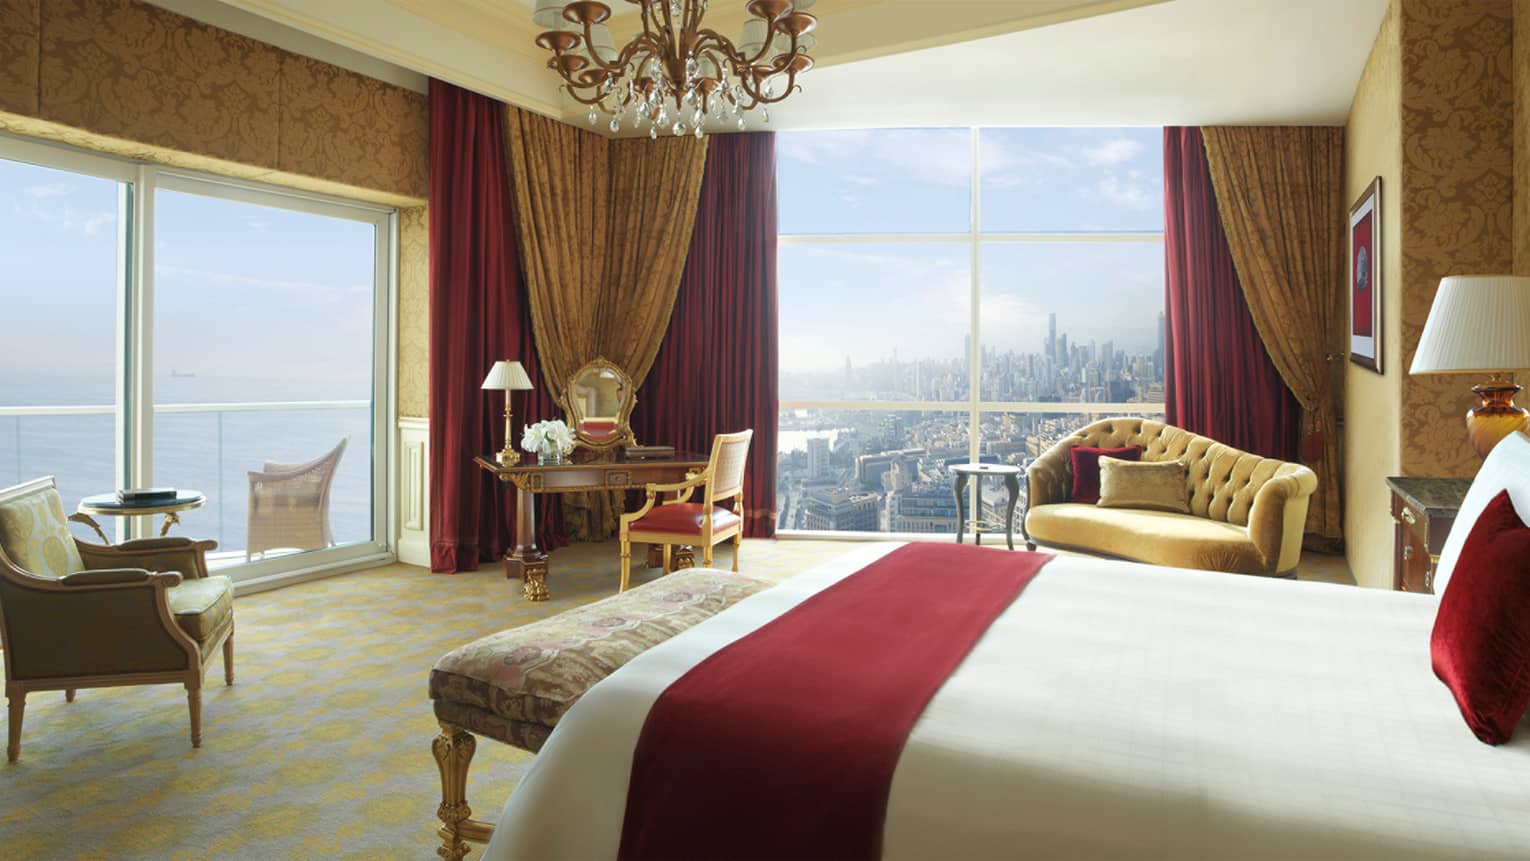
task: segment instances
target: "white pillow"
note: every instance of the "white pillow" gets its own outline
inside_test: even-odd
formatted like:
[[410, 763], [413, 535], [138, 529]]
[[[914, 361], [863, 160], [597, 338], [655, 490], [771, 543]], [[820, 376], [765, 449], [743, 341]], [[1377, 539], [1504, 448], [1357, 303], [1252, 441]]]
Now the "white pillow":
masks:
[[1522, 522], [1530, 511], [1530, 438], [1516, 431], [1504, 439], [1489, 454], [1472, 483], [1450, 531], [1436, 567], [1434, 582], [1436, 596], [1443, 595], [1467, 537], [1482, 511], [1502, 491], [1508, 488], [1512, 503]]

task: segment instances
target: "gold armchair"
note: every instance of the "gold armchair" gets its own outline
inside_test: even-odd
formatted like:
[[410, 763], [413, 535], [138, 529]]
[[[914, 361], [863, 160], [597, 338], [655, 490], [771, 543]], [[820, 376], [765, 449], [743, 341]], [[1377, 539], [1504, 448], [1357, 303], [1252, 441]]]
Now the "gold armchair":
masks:
[[62, 502], [51, 476], [0, 491], [0, 639], [3, 643], [6, 692], [9, 705], [8, 760], [17, 761], [26, 697], [33, 691], [63, 690], [71, 703], [78, 688], [175, 683], [184, 684], [187, 690], [193, 748], [201, 744], [201, 689], [204, 672], [221, 647], [226, 684], [233, 684], [233, 632], [232, 587], [229, 578], [207, 574], [205, 555], [217, 542], [176, 537], [147, 539], [109, 546], [79, 541], [69, 532]]
[[246, 551], [247, 562], [255, 554], [274, 549], [314, 550], [334, 545], [329, 518], [330, 492], [338, 465], [348, 444], [348, 436], [329, 452], [307, 463], [297, 464], [265, 463], [262, 472], [248, 472], [249, 488]]
[[[742, 502], [746, 469], [752, 430], [715, 436], [708, 467], [680, 483], [646, 485], [646, 500], [641, 508], [620, 518], [621, 592], [629, 589], [630, 545], [633, 541], [663, 545], [664, 571], [669, 571], [673, 545], [701, 544], [703, 551], [703, 566], [712, 566], [714, 546], [730, 539], [735, 543], [732, 570], [738, 572], [738, 553], [743, 535], [744, 511]], [[678, 498], [656, 505], [660, 493], [678, 493]], [[688, 502], [697, 487], [703, 487], [703, 502]], [[731, 511], [716, 504], [731, 498], [733, 502]]]

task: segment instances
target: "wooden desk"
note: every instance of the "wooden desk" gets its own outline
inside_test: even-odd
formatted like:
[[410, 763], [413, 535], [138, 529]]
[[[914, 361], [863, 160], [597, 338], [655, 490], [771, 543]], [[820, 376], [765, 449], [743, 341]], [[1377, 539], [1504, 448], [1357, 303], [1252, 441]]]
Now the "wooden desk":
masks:
[[514, 548], [504, 559], [506, 577], [521, 577], [526, 600], [543, 602], [550, 597], [545, 581], [549, 570], [548, 554], [537, 546], [534, 495], [583, 491], [640, 489], [651, 483], [669, 483], [684, 480], [688, 472], [704, 470], [709, 463], [709, 455], [677, 452], [673, 457], [664, 459], [628, 460], [623, 453], [604, 460], [539, 467], [534, 461], [510, 466], [502, 466], [491, 456], [478, 456], [475, 462], [502, 482], [516, 485], [517, 511]]

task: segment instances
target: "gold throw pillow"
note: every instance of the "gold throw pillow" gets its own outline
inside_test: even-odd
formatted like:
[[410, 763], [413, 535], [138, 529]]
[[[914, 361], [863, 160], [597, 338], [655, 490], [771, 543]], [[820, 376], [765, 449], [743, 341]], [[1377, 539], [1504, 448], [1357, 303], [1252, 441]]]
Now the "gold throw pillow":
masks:
[[1184, 513], [1189, 513], [1187, 490], [1187, 466], [1183, 461], [1135, 462], [1103, 456], [1099, 460], [1101, 477], [1099, 506], [1104, 507], [1145, 509]]

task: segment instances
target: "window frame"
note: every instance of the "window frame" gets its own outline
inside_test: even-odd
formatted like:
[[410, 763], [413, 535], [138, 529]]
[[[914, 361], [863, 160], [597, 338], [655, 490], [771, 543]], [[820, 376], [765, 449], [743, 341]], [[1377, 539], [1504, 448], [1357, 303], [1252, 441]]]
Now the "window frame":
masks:
[[[72, 146], [0, 132], [0, 158], [123, 183], [119, 203], [119, 240], [123, 257], [117, 284], [116, 453], [115, 474], [120, 487], [153, 485], [153, 396], [155, 197], [160, 189], [371, 224], [375, 232], [372, 316], [372, 371], [370, 431], [372, 538], [367, 541], [247, 562], [237, 562], [218, 569], [246, 587], [331, 574], [395, 561], [391, 530], [396, 494], [396, 352], [398, 208], [83, 150]], [[116, 540], [155, 536], [158, 524], [148, 517], [111, 518]]]
[[[968, 126], [972, 176], [970, 187], [970, 230], [958, 233], [889, 233], [777, 234], [778, 249], [783, 246], [878, 244], [884, 245], [965, 244], [969, 245], [969, 334], [968, 343], [969, 395], [962, 401], [918, 401], [778, 399], [777, 413], [788, 410], [919, 411], [961, 412], [965, 406], [968, 416], [968, 458], [976, 463], [982, 448], [981, 416], [994, 413], [1111, 414], [1163, 413], [1166, 404], [1147, 402], [1010, 402], [983, 399], [981, 387], [982, 359], [981, 321], [982, 247], [986, 244], [1103, 244], [1108, 243], [1163, 244], [1163, 231], [984, 232], [982, 221], [982, 179], [981, 142], [982, 131], [996, 126]], [[777, 529], [782, 537], [846, 540], [886, 539], [915, 540], [949, 540], [950, 534]], [[969, 488], [969, 511], [976, 508], [976, 483]]]

